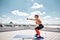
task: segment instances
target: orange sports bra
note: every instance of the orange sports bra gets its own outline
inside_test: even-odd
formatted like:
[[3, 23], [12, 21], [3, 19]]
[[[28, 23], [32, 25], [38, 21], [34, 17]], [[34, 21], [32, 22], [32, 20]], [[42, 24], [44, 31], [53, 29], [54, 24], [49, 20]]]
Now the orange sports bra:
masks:
[[38, 25], [42, 23], [41, 22], [38, 18], [36, 21], [36, 25], [37, 23]]

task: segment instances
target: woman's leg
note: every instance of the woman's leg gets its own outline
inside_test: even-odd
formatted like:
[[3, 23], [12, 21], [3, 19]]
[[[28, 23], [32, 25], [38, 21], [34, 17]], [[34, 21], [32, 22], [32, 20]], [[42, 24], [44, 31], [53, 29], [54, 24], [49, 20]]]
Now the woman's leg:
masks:
[[39, 29], [35, 29], [36, 33], [38, 37], [40, 36], [40, 32]]

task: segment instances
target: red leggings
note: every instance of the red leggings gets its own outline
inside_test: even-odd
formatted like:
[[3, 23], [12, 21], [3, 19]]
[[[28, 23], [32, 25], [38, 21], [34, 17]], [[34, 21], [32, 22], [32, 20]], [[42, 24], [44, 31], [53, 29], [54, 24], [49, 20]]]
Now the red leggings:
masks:
[[44, 27], [41, 23], [40, 25], [35, 28], [36, 33], [39, 37], [40, 35], [40, 31], [38, 31]]
[[37, 35], [40, 36], [40, 31], [37, 29], [35, 29]]

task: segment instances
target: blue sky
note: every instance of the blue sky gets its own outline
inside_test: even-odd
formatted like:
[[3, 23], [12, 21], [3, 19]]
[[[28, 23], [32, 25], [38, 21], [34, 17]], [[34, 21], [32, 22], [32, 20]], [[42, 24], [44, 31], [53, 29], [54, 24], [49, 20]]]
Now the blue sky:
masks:
[[30, 24], [35, 23], [31, 21], [27, 21], [26, 18], [31, 17], [33, 17], [33, 15], [38, 14], [39, 14], [40, 18], [42, 21], [42, 23], [46, 24], [47, 23], [51, 23], [52, 24], [57, 23], [55, 24], [59, 23], [58, 24], [60, 23], [59, 19], [60, 21], [60, 0], [0, 0], [0, 23], [9, 23], [11, 21], [15, 23], [24, 24]]

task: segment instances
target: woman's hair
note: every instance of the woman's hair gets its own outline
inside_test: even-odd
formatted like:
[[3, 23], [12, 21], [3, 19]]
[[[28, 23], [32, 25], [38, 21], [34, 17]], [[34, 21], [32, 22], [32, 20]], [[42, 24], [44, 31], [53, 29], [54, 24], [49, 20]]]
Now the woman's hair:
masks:
[[40, 16], [38, 15], [34, 15], [38, 18]]

